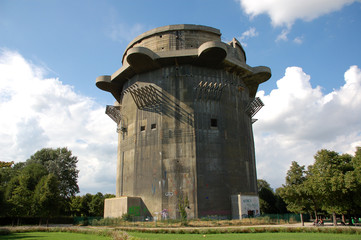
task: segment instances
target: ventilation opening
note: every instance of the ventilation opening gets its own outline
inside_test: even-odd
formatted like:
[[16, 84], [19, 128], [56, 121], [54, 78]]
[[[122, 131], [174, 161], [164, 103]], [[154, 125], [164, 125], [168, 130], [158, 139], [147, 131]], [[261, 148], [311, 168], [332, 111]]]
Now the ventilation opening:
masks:
[[218, 127], [217, 119], [213, 118], [211, 120], [211, 127]]
[[140, 129], [141, 133], [143, 131], [145, 131], [145, 126], [141, 126]]
[[156, 124], [151, 124], [151, 129], [156, 129]]

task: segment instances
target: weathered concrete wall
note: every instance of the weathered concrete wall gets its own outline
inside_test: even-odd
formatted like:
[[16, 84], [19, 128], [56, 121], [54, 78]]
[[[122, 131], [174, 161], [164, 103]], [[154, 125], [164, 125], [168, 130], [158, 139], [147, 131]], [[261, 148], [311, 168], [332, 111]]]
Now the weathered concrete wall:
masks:
[[115, 198], [105, 199], [104, 208], [104, 218], [119, 218], [123, 216], [123, 214], [129, 213], [130, 214], [134, 217], [136, 218], [143, 219], [146, 217], [150, 217], [151, 215], [140, 197], [117, 197]]
[[231, 196], [239, 194], [257, 195], [256, 171], [252, 127], [252, 117], [258, 105], [252, 105], [258, 85], [270, 78], [270, 70], [265, 67], [251, 67], [247, 65], [244, 51], [238, 41], [234, 40], [228, 44], [221, 43], [219, 30], [207, 27], [194, 25], [174, 25], [155, 29], [141, 35], [129, 44], [123, 58], [123, 66], [111, 76], [102, 76], [97, 79], [98, 87], [113, 94], [119, 105], [119, 136], [116, 196], [140, 196], [152, 215], [163, 212], [162, 217], [179, 218], [179, 201], [186, 198], [189, 202], [187, 210], [189, 218], [217, 215], [227, 218], [232, 217], [232, 207]]

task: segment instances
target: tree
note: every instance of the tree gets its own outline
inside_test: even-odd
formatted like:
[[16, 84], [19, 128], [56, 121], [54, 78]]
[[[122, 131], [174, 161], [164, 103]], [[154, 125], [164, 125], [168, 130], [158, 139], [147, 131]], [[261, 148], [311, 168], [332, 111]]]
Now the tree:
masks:
[[49, 174], [42, 177], [36, 187], [34, 194], [34, 207], [36, 215], [47, 218], [47, 226], [49, 218], [54, 216], [58, 214], [59, 208], [60, 198], [60, 194], [58, 186], [59, 183], [57, 179], [54, 174]]
[[361, 147], [357, 147], [354, 157], [353, 157], [351, 162], [354, 169], [353, 174], [349, 173], [346, 177], [347, 186], [353, 191], [352, 199], [353, 205], [357, 209], [359, 214], [361, 214], [361, 200], [360, 202], [361, 196]]
[[30, 216], [32, 215], [33, 201], [32, 193], [34, 192], [35, 188], [39, 181], [43, 176], [47, 174], [46, 169], [42, 165], [35, 163], [23, 167], [23, 164], [16, 173], [13, 173], [13, 176], [7, 184], [5, 194], [5, 198], [7, 205], [7, 213], [11, 216], [18, 217], [18, 223], [20, 217]]
[[347, 154], [339, 155], [337, 152], [324, 149], [321, 149], [314, 157], [316, 162], [311, 166], [309, 168], [309, 181], [322, 197], [321, 208], [333, 215], [333, 224], [337, 226], [336, 218], [336, 214], [343, 214], [349, 211], [352, 206], [352, 204], [349, 199], [352, 194], [352, 188], [349, 182], [353, 172], [352, 157]]
[[18, 221], [19, 226], [20, 217], [30, 216], [31, 212], [32, 200], [32, 192], [28, 189], [29, 175], [20, 175], [10, 181], [9, 187], [6, 193], [6, 197], [8, 208], [8, 213], [10, 216], [17, 217]]
[[99, 192], [97, 194], [93, 195], [89, 193], [86, 194], [82, 196], [75, 196], [71, 197], [70, 202], [70, 209], [72, 216], [103, 216], [104, 214], [104, 200], [107, 198], [112, 198], [116, 196], [113, 194], [103, 194]]
[[104, 197], [102, 193], [98, 192], [98, 193], [92, 196], [92, 199], [89, 204], [89, 212], [91, 216], [103, 216], [104, 214]]
[[257, 181], [258, 191], [260, 206], [260, 210], [262, 214], [268, 213], [271, 214], [273, 213], [277, 213], [276, 202], [277, 200], [272, 188], [270, 186], [268, 182], [262, 179], [258, 179]]
[[77, 217], [81, 216], [82, 210], [82, 205], [81, 207], [82, 201], [82, 197], [80, 196], [73, 196], [72, 198], [71, 196], [70, 203], [70, 211], [73, 217], [74, 216], [79, 216]]
[[91, 202], [93, 197], [92, 194], [88, 193], [83, 196], [82, 195], [81, 206], [81, 215], [84, 216], [90, 216], [90, 202]]
[[76, 156], [72, 156], [72, 152], [66, 148], [60, 148], [54, 149], [48, 148], [44, 148], [38, 151], [27, 160], [26, 164], [37, 163], [42, 165], [46, 168], [48, 172], [54, 174], [57, 178], [59, 182], [59, 186], [60, 195], [64, 198], [68, 199], [72, 196], [79, 192], [79, 188], [77, 182], [78, 174], [79, 172], [76, 167], [78, 160]]
[[303, 184], [306, 179], [305, 174], [305, 166], [300, 166], [297, 162], [293, 161], [290, 168], [287, 173], [286, 180], [286, 184], [281, 188], [279, 188], [279, 194], [284, 200], [287, 204], [287, 209], [292, 212], [300, 214], [302, 225], [304, 225], [303, 217], [303, 213], [305, 213], [308, 211], [310, 203], [307, 193]]
[[1, 205], [0, 212], [0, 216], [4, 216], [6, 214], [7, 208], [7, 204], [5, 200], [5, 194], [6, 188], [9, 182], [15, 173], [14, 169], [12, 168], [13, 164], [13, 162], [1, 162], [0, 160], [0, 207]]
[[0, 168], [9, 168], [14, 164], [13, 160], [12, 162], [6, 162], [0, 161]]
[[283, 199], [280, 194], [281, 188], [277, 188], [275, 192], [276, 202], [276, 206], [275, 204], [277, 211], [277, 213], [283, 214], [288, 213], [290, 212], [287, 210], [287, 205]]

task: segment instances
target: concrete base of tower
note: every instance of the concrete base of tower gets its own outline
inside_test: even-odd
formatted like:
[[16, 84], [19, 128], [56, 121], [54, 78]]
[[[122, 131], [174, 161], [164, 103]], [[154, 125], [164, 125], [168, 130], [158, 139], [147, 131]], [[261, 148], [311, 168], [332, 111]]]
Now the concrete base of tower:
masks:
[[121, 218], [124, 214], [128, 214], [131, 215], [134, 220], [139, 220], [141, 221], [148, 217], [152, 217], [149, 211], [143, 201], [140, 197], [139, 197], [120, 196], [122, 197], [120, 197], [105, 199], [104, 206], [104, 218]]
[[231, 196], [232, 215], [232, 219], [240, 219], [259, 216], [260, 214], [259, 199], [258, 195], [248, 194], [237, 194]]

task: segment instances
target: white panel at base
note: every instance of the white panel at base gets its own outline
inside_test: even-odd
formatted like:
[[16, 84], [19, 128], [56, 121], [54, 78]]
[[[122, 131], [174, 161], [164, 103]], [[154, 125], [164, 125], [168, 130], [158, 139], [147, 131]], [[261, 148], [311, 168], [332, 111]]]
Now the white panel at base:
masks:
[[232, 209], [232, 218], [235, 219], [239, 219], [252, 217], [256, 217], [260, 215], [259, 203], [259, 199], [258, 196], [254, 195], [246, 195], [238, 194], [236, 195], [232, 195], [231, 197]]

